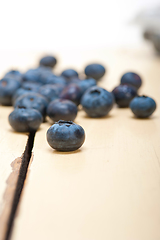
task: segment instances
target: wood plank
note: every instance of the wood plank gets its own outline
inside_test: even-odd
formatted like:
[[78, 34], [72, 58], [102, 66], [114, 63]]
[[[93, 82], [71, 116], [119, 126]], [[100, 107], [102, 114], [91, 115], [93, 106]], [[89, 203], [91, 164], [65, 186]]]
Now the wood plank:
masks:
[[[158, 108], [152, 118], [145, 120], [141, 120], [135, 119], [129, 109], [119, 109], [115, 107], [108, 117], [100, 119], [91, 119], [87, 117], [83, 111], [79, 112], [76, 122], [85, 128], [86, 134], [86, 139], [85, 143], [81, 149], [72, 153], [60, 153], [55, 151], [50, 148], [46, 141], [46, 131], [50, 127], [49, 123], [44, 123], [36, 135], [34, 150], [34, 157], [27, 185], [24, 192], [19, 214], [15, 222], [15, 227], [13, 233], [12, 240], [45, 239], [50, 240], [54, 239], [59, 240], [99, 240], [118, 240], [143, 240], [160, 239], [160, 189], [159, 185], [160, 177], [160, 110]], [[67, 58], [70, 64], [72, 56], [73, 67], [82, 68], [84, 63], [92, 59], [96, 60], [100, 59], [108, 65], [109, 72], [100, 84], [110, 90], [117, 84], [122, 73], [128, 70], [138, 71], [142, 76], [145, 82], [140, 92], [154, 97], [160, 106], [160, 99], [159, 95], [160, 87], [160, 59], [148, 51], [128, 51], [122, 50], [114, 51], [102, 49], [93, 51], [81, 51], [67, 55], [67, 50], [61, 57], [66, 60], [61, 66], [67, 67]]]

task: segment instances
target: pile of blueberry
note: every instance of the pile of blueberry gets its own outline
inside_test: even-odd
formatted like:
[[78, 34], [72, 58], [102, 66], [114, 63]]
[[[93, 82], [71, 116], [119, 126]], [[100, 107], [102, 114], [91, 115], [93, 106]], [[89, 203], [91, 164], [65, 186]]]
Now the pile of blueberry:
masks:
[[55, 123], [47, 130], [47, 140], [50, 146], [55, 149], [61, 151], [72, 151], [77, 149], [82, 146], [85, 138], [85, 133], [83, 128], [73, 122], [77, 115], [79, 105], [80, 104], [89, 117], [94, 118], [104, 117], [110, 112], [115, 102], [120, 107], [130, 107], [130, 108], [137, 118], [147, 118], [156, 110], [156, 103], [152, 98], [145, 96], [138, 96], [138, 90], [143, 82], [138, 74], [131, 72], [127, 72], [122, 76], [120, 85], [114, 88], [112, 92], [109, 92], [105, 89], [97, 86], [98, 81], [103, 77], [106, 71], [102, 65], [98, 64], [91, 64], [87, 66], [84, 71], [86, 78], [82, 80], [77, 72], [73, 69], [66, 69], [58, 76], [53, 73], [53, 69], [57, 62], [56, 58], [52, 56], [46, 56], [41, 59], [37, 68], [29, 70], [23, 74], [16, 70], [12, 70], [6, 73], [4, 77], [0, 81], [0, 105], [9, 106], [13, 105], [14, 109], [9, 116], [9, 122], [13, 129], [18, 132], [26, 132], [37, 131], [37, 130], [42, 122], [46, 121], [46, 115]]

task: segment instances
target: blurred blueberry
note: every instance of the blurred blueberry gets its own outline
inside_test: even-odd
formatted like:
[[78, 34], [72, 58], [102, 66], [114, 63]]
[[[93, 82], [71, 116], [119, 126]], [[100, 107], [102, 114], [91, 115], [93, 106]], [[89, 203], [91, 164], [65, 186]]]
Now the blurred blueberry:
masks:
[[57, 76], [53, 74], [49, 76], [48, 76], [46, 80], [46, 84], [61, 84], [66, 85], [66, 79], [62, 76]]
[[135, 115], [136, 117], [141, 118], [147, 118], [152, 115], [153, 111], [154, 112], [156, 108], [156, 103], [152, 98], [142, 95], [144, 96], [138, 96], [133, 99], [130, 103], [130, 108]]
[[97, 84], [96, 80], [92, 78], [88, 78], [88, 79], [81, 80], [78, 84], [78, 86], [81, 88], [82, 96], [86, 90], [93, 86], [97, 85]]
[[39, 94], [43, 95], [48, 101], [49, 102], [50, 102], [58, 98], [59, 98], [60, 93], [61, 93], [64, 88], [64, 85], [54, 84], [56, 85], [48, 84], [46, 85], [45, 85], [41, 87], [40, 86], [39, 93]]
[[139, 89], [142, 84], [142, 81], [139, 75], [133, 72], [128, 72], [124, 74], [121, 79], [121, 84], [125, 84], [132, 85], [130, 86], [137, 88], [135, 89]]
[[7, 106], [13, 105], [12, 104], [12, 98], [14, 94], [21, 85], [20, 82], [12, 78], [8, 78], [6, 77], [1, 80], [0, 81], [0, 104]]
[[18, 132], [28, 132], [37, 131], [37, 130], [42, 122], [43, 119], [41, 113], [38, 111], [34, 109], [16, 108], [9, 116], [9, 122], [13, 129]]
[[81, 147], [84, 142], [85, 138], [85, 134], [84, 130], [80, 125], [76, 124], [71, 121], [64, 121], [60, 120], [49, 128], [47, 132], [47, 140], [49, 144], [52, 148], [57, 150], [60, 151], [66, 151], [66, 152], [70, 151], [74, 151]]
[[97, 86], [93, 86], [86, 91], [82, 97], [81, 102], [81, 104], [85, 112], [91, 117], [102, 117], [107, 115], [113, 107], [114, 103], [114, 98], [113, 94], [102, 88]]
[[42, 86], [42, 84], [37, 82], [23, 82], [22, 84], [22, 88], [33, 92], [38, 92], [40, 87]]
[[72, 83], [70, 84], [64, 88], [60, 95], [60, 98], [63, 99], [67, 99], [72, 101], [77, 105], [79, 105], [81, 97], [82, 96], [81, 89], [77, 84]]
[[78, 77], [78, 73], [73, 69], [67, 69], [65, 70], [60, 74], [64, 77], [68, 80], [69, 80], [75, 77]]
[[53, 68], [56, 64], [57, 63], [57, 59], [53, 56], [50, 55], [46, 56], [40, 59], [40, 63], [39, 61], [40, 66], [44, 66]]
[[29, 93], [22, 95], [16, 99], [15, 103], [14, 104], [15, 109], [16, 107], [23, 108], [21, 107], [28, 108], [32, 108], [38, 110], [42, 115], [45, 120], [47, 105], [48, 107], [48, 103], [46, 99], [46, 98], [37, 93], [31, 92], [33, 93]]
[[115, 100], [118, 106], [123, 108], [125, 107], [129, 107], [129, 105], [131, 101], [137, 94], [137, 92], [135, 88], [127, 85], [120, 85], [116, 87], [115, 87], [112, 92], [114, 94]]
[[53, 101], [48, 105], [47, 111], [47, 115], [55, 122], [56, 121], [62, 120], [60, 119], [67, 121], [74, 121], [77, 115], [77, 106], [71, 101], [69, 100], [57, 99]]
[[93, 79], [98, 80], [103, 77], [106, 71], [104, 67], [105, 66], [103, 66], [99, 64], [89, 64], [91, 65], [87, 65], [85, 69], [85, 72], [86, 76], [90, 78], [95, 78]]

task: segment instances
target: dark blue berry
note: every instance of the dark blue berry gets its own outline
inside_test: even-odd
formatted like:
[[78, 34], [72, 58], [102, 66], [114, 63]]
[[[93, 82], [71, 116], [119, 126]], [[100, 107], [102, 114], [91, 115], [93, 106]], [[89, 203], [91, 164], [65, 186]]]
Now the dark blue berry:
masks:
[[29, 93], [21, 96], [17, 98], [14, 104], [15, 109], [16, 107], [23, 108], [21, 107], [28, 108], [32, 108], [37, 110], [41, 113], [45, 120], [46, 111], [48, 104], [47, 100], [45, 99], [46, 98], [37, 93], [32, 93], [34, 92], [30, 93]]
[[15, 93], [16, 92], [19, 87], [20, 89], [21, 84], [20, 82], [12, 78], [8, 78], [7, 77], [3, 78], [0, 82], [0, 104], [7, 106], [13, 105], [12, 104], [12, 98]]
[[17, 70], [11, 70], [5, 74], [4, 79], [5, 77], [9, 78], [13, 78], [17, 80], [18, 81], [22, 82], [23, 78], [21, 77], [23, 76], [22, 73]]
[[40, 88], [42, 85], [41, 83], [35, 82], [23, 82], [22, 84], [22, 88], [26, 90], [34, 92], [38, 92]]
[[43, 119], [41, 113], [38, 111], [34, 109], [16, 108], [9, 116], [9, 122], [13, 129], [18, 132], [27, 132], [36, 131], [39, 127], [42, 122]]
[[64, 85], [62, 85], [54, 84], [56, 85], [49, 84], [42, 86], [39, 90], [39, 94], [40, 94], [45, 97], [48, 101], [49, 102], [50, 102], [58, 98], [64, 87]]
[[86, 90], [93, 86], [97, 85], [97, 84], [96, 80], [92, 78], [87, 78], [89, 79], [85, 79], [78, 82], [78, 86], [81, 88], [82, 96]]
[[78, 73], [73, 69], [67, 69], [65, 70], [60, 74], [64, 77], [68, 80], [69, 80], [75, 77], [78, 77]]
[[129, 105], [131, 101], [137, 94], [137, 93], [136, 89], [128, 85], [121, 85], [117, 86], [117, 87], [113, 89], [112, 93], [114, 94], [115, 100], [118, 106], [123, 108], [125, 107], [129, 107]]
[[134, 98], [130, 103], [130, 108], [135, 115], [136, 117], [141, 118], [147, 118], [152, 115], [153, 111], [154, 112], [156, 108], [156, 103], [152, 98], [145, 96], [138, 96]]
[[46, 79], [46, 84], [61, 84], [66, 85], [66, 79], [62, 76], [57, 76], [53, 74], [51, 75], [49, 75]]
[[87, 66], [86, 65], [85, 72], [86, 76], [90, 78], [95, 78], [93, 79], [98, 80], [103, 77], [106, 71], [104, 67], [105, 66], [103, 66], [99, 64], [91, 64]]
[[47, 111], [47, 115], [55, 122], [60, 120], [61, 119], [65, 120], [66, 121], [74, 121], [77, 115], [77, 106], [71, 101], [69, 100], [57, 99], [53, 101], [48, 105]]
[[49, 144], [52, 148], [57, 150], [60, 151], [64, 151], [69, 152], [67, 151], [72, 151], [76, 150], [81, 147], [84, 142], [85, 138], [85, 134], [84, 130], [80, 125], [76, 124], [71, 121], [64, 121], [60, 120], [49, 128], [47, 132], [47, 140]]
[[60, 95], [60, 98], [63, 99], [67, 99], [72, 101], [77, 105], [79, 105], [81, 97], [82, 96], [81, 89], [77, 84], [72, 83], [70, 84], [64, 88]]
[[112, 108], [114, 104], [114, 99], [113, 94], [102, 88], [97, 86], [93, 86], [86, 91], [82, 97], [81, 102], [81, 104], [85, 112], [91, 117], [101, 117], [105, 116], [109, 113]]
[[41, 59], [39, 63], [41, 67], [42, 66], [49, 67], [53, 68], [56, 64], [57, 63], [57, 59], [53, 56], [49, 56], [51, 55], [47, 56], [46, 56]]
[[139, 75], [133, 72], [128, 72], [124, 74], [121, 79], [121, 84], [127, 84], [131, 86], [137, 88], [135, 89], [139, 89], [142, 84], [142, 81]]

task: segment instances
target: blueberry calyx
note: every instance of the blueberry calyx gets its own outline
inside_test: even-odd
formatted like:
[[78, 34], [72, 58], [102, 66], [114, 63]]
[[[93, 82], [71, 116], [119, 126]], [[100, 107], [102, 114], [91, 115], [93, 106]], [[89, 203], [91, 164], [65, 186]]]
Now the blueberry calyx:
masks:
[[60, 120], [57, 122], [56, 123], [60, 125], [67, 124], [66, 126], [69, 127], [69, 126], [75, 124], [71, 121], [68, 121]]

